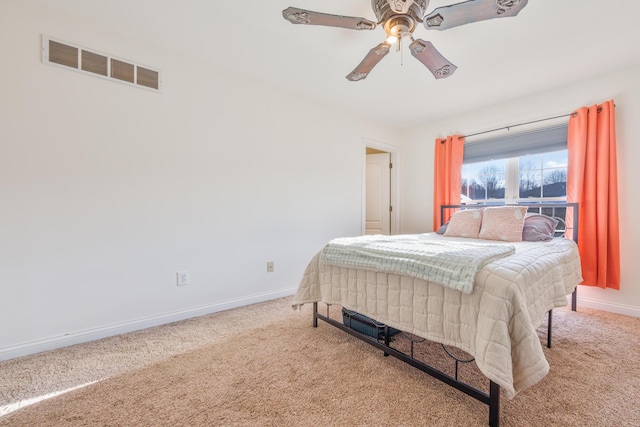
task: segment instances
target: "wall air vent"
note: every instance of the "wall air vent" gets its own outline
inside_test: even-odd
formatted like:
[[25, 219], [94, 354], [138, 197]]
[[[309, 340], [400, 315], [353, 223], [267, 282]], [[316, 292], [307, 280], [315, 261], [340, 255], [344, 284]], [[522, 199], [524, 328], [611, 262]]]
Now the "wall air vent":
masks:
[[52, 38], [42, 35], [42, 59], [43, 63], [74, 70], [78, 72], [145, 89], [149, 89], [159, 92], [161, 88], [161, 72], [153, 67], [143, 66], [136, 63], [92, 50]]

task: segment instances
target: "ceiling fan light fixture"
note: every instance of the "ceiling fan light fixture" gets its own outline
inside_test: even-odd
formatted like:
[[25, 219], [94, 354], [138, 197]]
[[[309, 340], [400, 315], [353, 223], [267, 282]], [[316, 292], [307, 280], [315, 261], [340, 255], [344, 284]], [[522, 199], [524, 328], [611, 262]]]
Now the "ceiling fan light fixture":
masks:
[[391, 36], [402, 37], [403, 34], [407, 33], [411, 33], [415, 30], [416, 24], [414, 20], [409, 17], [405, 15], [406, 16], [397, 16], [392, 18], [388, 20], [384, 23], [384, 28], [387, 36]]

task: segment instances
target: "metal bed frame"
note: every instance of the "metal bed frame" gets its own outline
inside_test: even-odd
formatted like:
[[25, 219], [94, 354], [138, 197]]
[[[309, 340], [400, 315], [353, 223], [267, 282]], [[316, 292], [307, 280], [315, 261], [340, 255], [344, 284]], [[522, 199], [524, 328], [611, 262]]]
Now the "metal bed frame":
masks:
[[[455, 360], [455, 375], [452, 376], [414, 357], [413, 350], [413, 340], [411, 344], [411, 350], [409, 354], [392, 347], [388, 326], [384, 325], [379, 326], [383, 329], [382, 339], [375, 338], [357, 331], [344, 323], [331, 318], [329, 311], [330, 305], [327, 305], [326, 315], [318, 312], [318, 302], [313, 302], [313, 328], [318, 326], [319, 319], [383, 351], [384, 356], [392, 356], [435, 378], [448, 385], [489, 406], [489, 426], [494, 427], [499, 427], [500, 393], [500, 386], [489, 379], [489, 389], [488, 393], [460, 380], [458, 376], [458, 364], [472, 362], [474, 358], [462, 360], [454, 356], [443, 346], [445, 353]], [[573, 232], [578, 229], [578, 203], [525, 203], [517, 206], [524, 205], [540, 213], [551, 210], [551, 216], [561, 219], [559, 226], [564, 227], [556, 230], [556, 235], [565, 235], [568, 230], [564, 219], [556, 216], [557, 209], [572, 209], [573, 217], [572, 235], [573, 239], [577, 244], [577, 232]], [[480, 208], [497, 205], [442, 205], [441, 210], [441, 218], [443, 218], [445, 209], [452, 209], [456, 210]], [[552, 324], [552, 309], [548, 312], [547, 333], [547, 347], [551, 348]], [[571, 310], [576, 312], [577, 300], [577, 288], [572, 292], [571, 305]]]

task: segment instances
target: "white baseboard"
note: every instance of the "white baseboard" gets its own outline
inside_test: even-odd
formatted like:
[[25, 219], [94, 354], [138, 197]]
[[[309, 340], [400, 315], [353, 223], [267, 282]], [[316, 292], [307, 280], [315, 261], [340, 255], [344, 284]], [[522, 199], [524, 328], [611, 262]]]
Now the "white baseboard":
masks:
[[[91, 341], [182, 320], [248, 305], [293, 295], [297, 288], [290, 288], [251, 296], [164, 314], [106, 326], [82, 331], [57, 337], [52, 337], [7, 347], [0, 348], [0, 361], [6, 360]], [[621, 305], [578, 296], [578, 308], [584, 307], [636, 317], [640, 317], [640, 307]]]
[[630, 306], [619, 304], [607, 302], [590, 298], [579, 297], [581, 291], [578, 291], [577, 306], [579, 311], [579, 307], [584, 307], [620, 314], [636, 317], [640, 317], [640, 307]]
[[7, 347], [0, 348], [0, 361], [6, 360], [91, 341], [161, 325], [226, 310], [288, 296], [295, 294], [297, 288], [290, 288], [221, 302], [163, 314], [105, 326], [98, 328], [89, 329], [70, 334], [42, 339]]

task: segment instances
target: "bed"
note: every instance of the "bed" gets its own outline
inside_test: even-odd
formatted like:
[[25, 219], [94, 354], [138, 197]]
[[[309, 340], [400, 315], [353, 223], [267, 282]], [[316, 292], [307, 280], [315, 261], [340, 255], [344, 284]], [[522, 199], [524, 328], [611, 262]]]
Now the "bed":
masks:
[[[573, 228], [577, 228], [577, 204], [530, 204], [514, 206], [442, 206], [442, 212], [451, 208], [454, 213], [446, 228], [436, 233], [397, 236], [401, 244], [381, 247], [375, 237], [363, 236], [353, 239], [335, 239], [312, 258], [305, 271], [292, 303], [294, 308], [313, 303], [313, 327], [317, 326], [319, 318], [383, 350], [384, 354], [396, 357], [452, 386], [489, 406], [489, 425], [498, 426], [500, 388], [510, 400], [520, 391], [540, 381], [550, 371], [537, 330], [548, 318], [548, 346], [551, 345], [551, 315], [554, 308], [567, 306], [567, 295], [572, 294], [572, 307], [575, 311], [577, 285], [582, 281], [578, 248], [565, 221], [569, 216]], [[460, 381], [456, 376], [448, 375], [394, 348], [387, 332], [383, 340], [372, 338], [331, 317], [328, 308], [335, 305], [373, 319], [385, 328], [393, 328], [435, 342], [460, 349], [473, 357], [478, 368], [489, 380], [489, 393]], [[546, 238], [534, 234], [527, 236], [528, 241], [508, 241], [519, 232], [522, 239], [527, 229], [525, 220], [534, 217], [547, 222]], [[434, 258], [436, 266], [428, 265], [424, 269], [456, 270], [453, 279], [440, 277], [443, 273], [424, 272], [416, 259]], [[451, 246], [444, 253], [407, 255], [423, 245], [438, 251], [437, 245]], [[348, 247], [347, 256], [333, 258], [328, 248], [337, 246]], [[328, 305], [326, 316], [318, 311], [318, 302]], [[479, 261], [475, 258], [479, 248], [489, 255]], [[467, 245], [474, 254], [469, 262], [466, 250], [456, 250]], [[390, 255], [402, 261], [390, 262], [384, 258]], [[395, 240], [394, 236], [379, 236], [385, 241]], [[360, 246], [350, 246], [351, 240], [360, 241]], [[469, 267], [473, 273], [469, 287], [468, 274]], [[376, 256], [380, 259], [378, 264], [369, 261]], [[389, 264], [404, 264], [400, 270]]]

